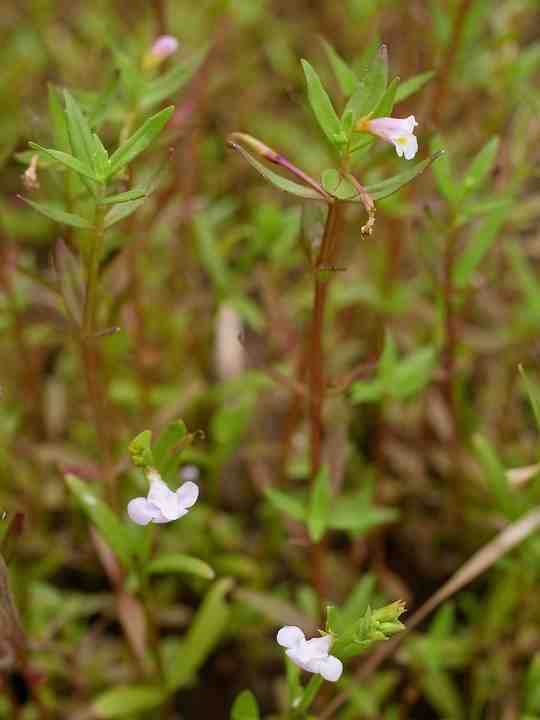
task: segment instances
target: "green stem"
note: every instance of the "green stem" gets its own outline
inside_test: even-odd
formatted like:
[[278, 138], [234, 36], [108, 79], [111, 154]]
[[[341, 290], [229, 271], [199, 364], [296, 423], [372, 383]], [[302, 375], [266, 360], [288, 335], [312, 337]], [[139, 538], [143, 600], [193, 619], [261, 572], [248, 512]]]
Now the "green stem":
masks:
[[313, 676], [305, 688], [300, 702], [297, 708], [293, 708], [293, 718], [300, 718], [305, 715], [305, 714], [310, 707], [319, 691], [322, 685], [323, 679], [319, 674]]
[[99, 361], [96, 343], [97, 315], [99, 296], [98, 292], [100, 263], [103, 251], [105, 229], [104, 222], [106, 208], [96, 203], [94, 231], [87, 259], [87, 272], [86, 293], [80, 341], [87, 384], [94, 417], [94, 422], [102, 464], [102, 474], [106, 487], [109, 501], [114, 510], [118, 508], [112, 465], [112, 454], [110, 440], [111, 435], [108, 431], [107, 413], [105, 413], [103, 388], [99, 379]]
[[[331, 273], [324, 268], [333, 265], [337, 252], [337, 244], [341, 223], [342, 205], [337, 201], [329, 205], [328, 214], [320, 251], [314, 266], [314, 295], [310, 341], [309, 376], [309, 409], [311, 482], [314, 483], [321, 467], [323, 428], [323, 412], [325, 392], [325, 373], [323, 344], [324, 320]], [[312, 574], [313, 584], [322, 603], [326, 590], [325, 567], [325, 544], [324, 539], [312, 546]]]

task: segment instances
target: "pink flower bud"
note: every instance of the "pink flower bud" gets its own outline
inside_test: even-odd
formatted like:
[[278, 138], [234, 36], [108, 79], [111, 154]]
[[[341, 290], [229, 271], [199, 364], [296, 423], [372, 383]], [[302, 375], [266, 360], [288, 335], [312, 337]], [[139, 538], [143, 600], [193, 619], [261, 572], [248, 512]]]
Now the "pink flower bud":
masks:
[[152, 46], [150, 53], [155, 60], [163, 60], [176, 52], [179, 46], [178, 40], [174, 36], [168, 35], [164, 35], [157, 38]]

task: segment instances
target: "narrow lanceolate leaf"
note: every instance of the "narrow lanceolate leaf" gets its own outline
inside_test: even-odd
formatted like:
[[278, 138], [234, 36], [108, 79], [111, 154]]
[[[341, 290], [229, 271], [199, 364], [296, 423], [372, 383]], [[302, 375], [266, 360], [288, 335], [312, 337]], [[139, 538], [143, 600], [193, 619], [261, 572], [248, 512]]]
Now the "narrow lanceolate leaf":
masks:
[[104, 227], [107, 228], [126, 218], [138, 209], [143, 204], [147, 197], [145, 196], [137, 200], [117, 202], [108, 212], [104, 221]]
[[499, 137], [494, 137], [488, 141], [471, 162], [462, 182], [463, 194], [474, 192], [481, 188], [495, 164], [499, 145]]
[[59, 223], [82, 229], [91, 229], [93, 226], [91, 222], [81, 216], [71, 213], [69, 213], [61, 209], [51, 205], [32, 201], [26, 198], [21, 198], [29, 205], [42, 214]]
[[197, 53], [187, 61], [177, 64], [168, 72], [160, 76], [149, 84], [143, 93], [141, 101], [141, 106], [143, 110], [147, 110], [167, 99], [173, 97], [190, 79], [200, 65], [206, 54], [206, 48]]
[[97, 133], [93, 133], [94, 150], [93, 151], [94, 165], [96, 169], [96, 174], [101, 182], [107, 177], [109, 170], [109, 160], [108, 153]]
[[290, 194], [298, 196], [307, 199], [319, 200], [323, 199], [322, 194], [313, 189], [287, 179], [276, 173], [265, 166], [254, 157], [243, 147], [235, 142], [234, 147], [246, 160], [254, 169], [273, 185], [279, 189]]
[[376, 183], [366, 186], [366, 192], [370, 195], [373, 200], [379, 200], [387, 197], [396, 192], [426, 170], [432, 163], [444, 154], [444, 151], [438, 151], [425, 160], [418, 163], [411, 168], [387, 180]]
[[323, 39], [323, 44], [329, 60], [339, 85], [341, 91], [347, 98], [353, 93], [358, 82], [358, 78], [354, 72], [347, 64], [330, 43]]
[[93, 170], [88, 165], [72, 155], [59, 150], [52, 149], [43, 147], [33, 142], [29, 142], [30, 147], [34, 149], [42, 152], [77, 173], [93, 180], [98, 180]]
[[53, 85], [49, 83], [48, 90], [48, 99], [49, 119], [53, 140], [56, 147], [61, 150], [67, 152], [71, 149], [67, 124], [66, 115], [63, 108], [61, 92]]
[[68, 474], [65, 478], [68, 487], [86, 516], [95, 526], [102, 537], [117, 556], [127, 565], [130, 560], [130, 536], [125, 526], [108, 506], [108, 505], [95, 495], [87, 484], [74, 475]]
[[216, 582], [207, 593], [191, 624], [185, 640], [182, 644], [177, 662], [171, 664], [167, 684], [170, 690], [175, 690], [189, 683], [199, 668], [219, 641], [228, 623], [230, 616], [230, 606], [225, 597], [232, 587], [232, 580], [227, 577]]
[[479, 226], [470, 236], [464, 249], [455, 264], [453, 273], [455, 285], [459, 288], [465, 288], [482, 260], [489, 251], [491, 247], [497, 238], [499, 232], [506, 219], [509, 209], [508, 205], [497, 208], [495, 212], [481, 222]]
[[516, 496], [508, 480], [506, 473], [497, 456], [494, 449], [488, 439], [482, 435], [477, 434], [473, 438], [473, 444], [478, 458], [485, 472], [486, 478], [488, 482], [499, 509], [510, 519], [515, 519], [519, 511], [516, 502]]
[[306, 510], [303, 502], [298, 498], [277, 489], [267, 486], [264, 491], [267, 498], [274, 507], [280, 511], [284, 512], [300, 522], [305, 522], [306, 518]]
[[381, 99], [373, 111], [372, 115], [374, 118], [383, 117], [387, 117], [391, 115], [395, 103], [400, 81], [399, 77], [395, 77], [388, 86]]
[[71, 94], [66, 90], [64, 90], [65, 107], [68, 132], [72, 153], [82, 162], [93, 169], [93, 157], [94, 145], [91, 130], [89, 124], [80, 107]]
[[334, 145], [341, 140], [347, 140], [343, 136], [341, 124], [330, 99], [318, 75], [314, 69], [306, 60], [301, 60], [306, 79], [309, 102], [319, 125], [329, 140]]
[[113, 175], [136, 158], [139, 154], [143, 152], [161, 132], [172, 114], [174, 110], [174, 106], [169, 106], [145, 121], [142, 126], [113, 153], [110, 159], [110, 167], [109, 174]]
[[136, 200], [142, 199], [147, 197], [146, 191], [142, 189], [134, 189], [113, 195], [108, 196], [102, 199], [101, 204], [110, 204], [123, 203]]
[[190, 556], [178, 553], [162, 555], [154, 560], [147, 566], [146, 571], [149, 574], [188, 574], [197, 576], [211, 581], [215, 576], [213, 569], [208, 564], [197, 558], [190, 557]]
[[382, 45], [376, 54], [366, 72], [358, 84], [353, 94], [350, 98], [346, 106], [345, 111], [351, 110], [354, 114], [355, 119], [363, 117], [371, 113], [377, 106], [383, 97], [387, 86], [388, 76], [388, 58], [386, 46]]
[[309, 536], [313, 542], [319, 542], [325, 533], [328, 523], [330, 512], [330, 484], [328, 468], [324, 465], [319, 471], [316, 478], [310, 495], [307, 520]]
[[259, 720], [260, 716], [258, 705], [254, 695], [251, 691], [245, 690], [237, 696], [232, 707], [230, 716], [231, 720]]
[[533, 410], [538, 429], [540, 429], [540, 392], [527, 375], [522, 365], [519, 365], [518, 368], [521, 376], [524, 382], [527, 393]]
[[158, 708], [166, 698], [166, 694], [163, 688], [150, 685], [138, 685], [134, 686], [120, 686], [104, 692], [93, 702], [93, 710], [97, 718], [106, 720], [114, 718], [132, 718], [145, 711], [149, 711]]
[[402, 83], [397, 90], [395, 102], [398, 103], [420, 90], [434, 75], [434, 71], [426, 71], [410, 78]]
[[[445, 197], [453, 208], [458, 204], [460, 196], [460, 190], [459, 185], [454, 177], [450, 161], [448, 154], [445, 152], [440, 156], [441, 158], [434, 168], [433, 172], [439, 192]], [[431, 151], [436, 153], [442, 149], [442, 142], [440, 137], [435, 137], [431, 144]]]

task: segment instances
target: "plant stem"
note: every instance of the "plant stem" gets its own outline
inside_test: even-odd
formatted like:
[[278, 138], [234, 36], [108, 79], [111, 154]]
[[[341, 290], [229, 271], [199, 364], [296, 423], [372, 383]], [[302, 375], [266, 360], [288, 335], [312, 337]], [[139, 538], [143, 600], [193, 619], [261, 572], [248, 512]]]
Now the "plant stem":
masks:
[[[329, 205], [327, 219], [319, 253], [314, 266], [314, 296], [310, 342], [310, 353], [308, 373], [309, 387], [310, 464], [311, 482], [314, 483], [321, 466], [323, 427], [323, 410], [325, 391], [325, 374], [323, 344], [324, 318], [331, 274], [323, 269], [333, 264], [337, 250], [337, 242], [341, 223], [342, 205], [336, 201]], [[322, 601], [326, 591], [325, 572], [325, 538], [312, 546], [312, 575], [313, 585]]]
[[81, 345], [84, 367], [90, 400], [93, 409], [94, 421], [101, 459], [103, 476], [109, 501], [113, 508], [117, 509], [117, 500], [112, 471], [112, 455], [104, 405], [103, 389], [99, 380], [98, 367], [99, 363], [96, 342], [99, 268], [103, 250], [104, 236], [104, 223], [105, 211], [102, 206], [96, 204], [95, 219], [95, 230], [93, 235], [87, 263], [87, 274], [86, 293], [81, 336]]
[[437, 125], [442, 114], [448, 94], [449, 83], [454, 63], [460, 43], [463, 30], [467, 16], [472, 5], [472, 0], [462, 0], [456, 14], [451, 38], [437, 72], [437, 83], [435, 91], [432, 97], [431, 114], [432, 124]]
[[322, 677], [317, 674], [312, 677], [305, 688], [299, 706], [293, 710], [293, 717], [300, 718], [305, 714], [311, 705], [320, 689], [322, 685]]

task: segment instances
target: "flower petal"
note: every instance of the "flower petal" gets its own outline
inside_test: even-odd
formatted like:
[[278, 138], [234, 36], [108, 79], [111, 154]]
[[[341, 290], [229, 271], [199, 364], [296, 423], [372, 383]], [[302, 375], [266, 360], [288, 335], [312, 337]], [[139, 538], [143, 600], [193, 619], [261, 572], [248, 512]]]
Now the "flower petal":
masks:
[[147, 525], [158, 516], [158, 513], [151, 503], [149, 503], [145, 497], [139, 497], [131, 500], [128, 504], [127, 509], [128, 515], [133, 522], [140, 525]]
[[199, 493], [199, 487], [194, 482], [188, 481], [180, 486], [176, 492], [177, 501], [181, 509], [186, 509], [192, 507], [198, 499]]
[[159, 509], [166, 520], [172, 520], [177, 519], [179, 510], [176, 494], [158, 477], [153, 477], [148, 495], [148, 501], [155, 505]]
[[305, 641], [305, 635], [299, 627], [293, 626], [285, 626], [279, 630], [276, 638], [279, 645], [286, 648], [295, 648]]
[[321, 637], [311, 639], [305, 643], [305, 652], [308, 659], [326, 658], [327, 657], [333, 640], [331, 635], [325, 635]]
[[319, 672], [323, 678], [331, 682], [335, 682], [340, 678], [343, 671], [343, 666], [341, 661], [337, 658], [331, 655], [322, 660], [319, 660]]

